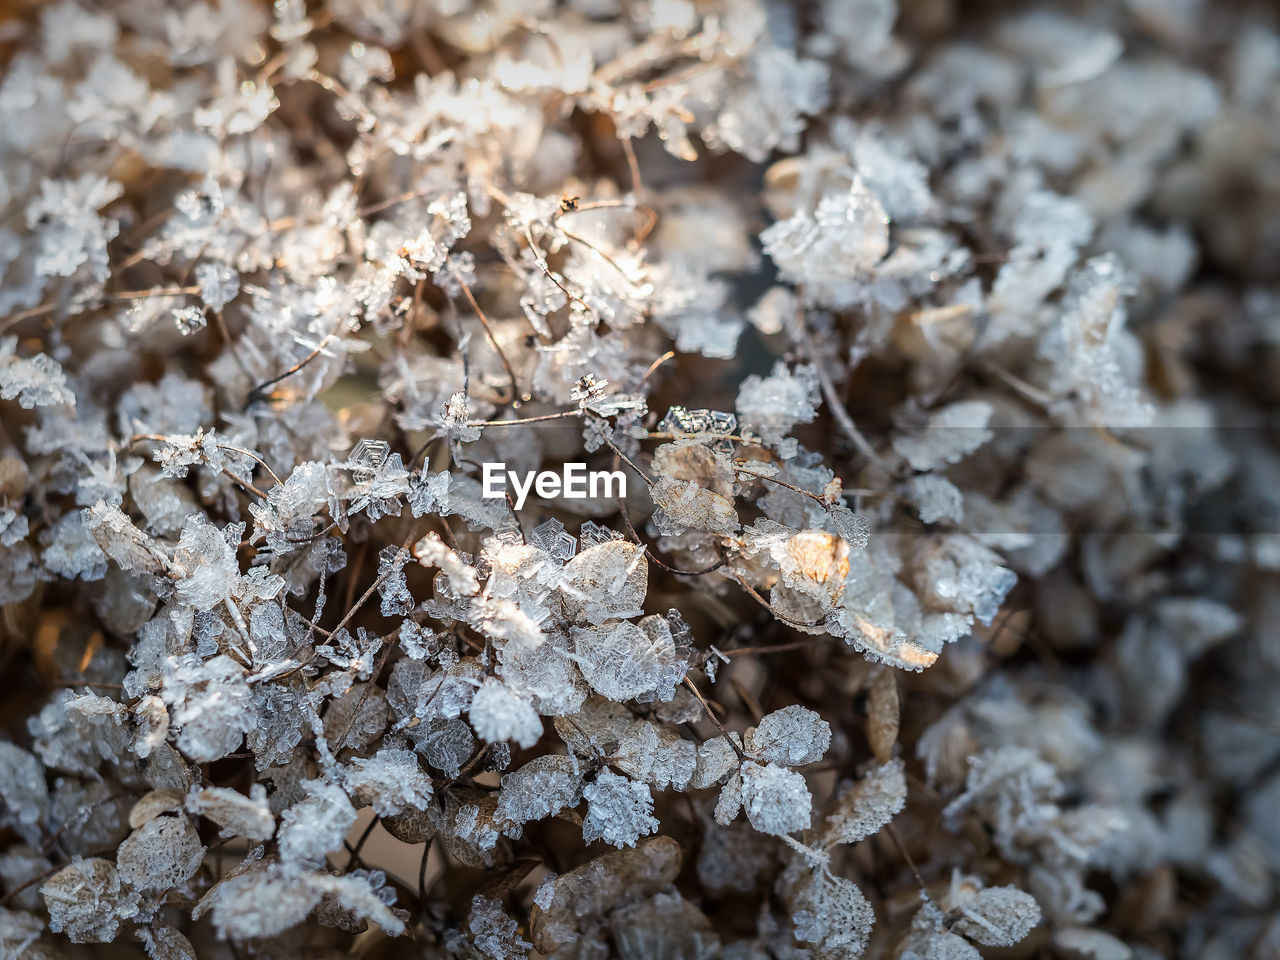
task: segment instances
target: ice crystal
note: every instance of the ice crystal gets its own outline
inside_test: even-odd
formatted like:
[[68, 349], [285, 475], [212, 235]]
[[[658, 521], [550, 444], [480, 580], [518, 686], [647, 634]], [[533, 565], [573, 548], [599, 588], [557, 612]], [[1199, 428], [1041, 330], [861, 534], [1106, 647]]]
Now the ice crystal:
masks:
[[2, 337], [0, 341], [0, 399], [7, 400], [17, 399], [20, 405], [27, 409], [50, 406], [75, 405], [75, 395], [67, 386], [67, 378], [61, 366], [47, 355], [40, 353], [28, 359], [19, 358], [16, 353], [17, 337]]

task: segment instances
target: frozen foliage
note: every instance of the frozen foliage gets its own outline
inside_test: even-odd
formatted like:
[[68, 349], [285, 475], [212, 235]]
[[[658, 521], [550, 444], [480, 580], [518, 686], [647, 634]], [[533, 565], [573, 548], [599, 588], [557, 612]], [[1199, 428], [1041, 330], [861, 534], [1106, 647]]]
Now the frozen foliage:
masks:
[[[943, 0], [479, 1], [59, 2], [9, 5], [0, 81], [0, 641], [9, 711], [0, 747], [0, 956], [63, 957], [72, 942], [178, 958], [426, 955], [464, 957], [974, 960], [986, 951], [1115, 958], [1272, 956], [1278, 949], [1280, 505], [1273, 419], [1279, 397], [1280, 19], [1267, 5], [1170, 0], [972, 4]], [[579, 498], [563, 488], [581, 463], [597, 478]], [[500, 463], [509, 491], [491, 496], [485, 468]]]

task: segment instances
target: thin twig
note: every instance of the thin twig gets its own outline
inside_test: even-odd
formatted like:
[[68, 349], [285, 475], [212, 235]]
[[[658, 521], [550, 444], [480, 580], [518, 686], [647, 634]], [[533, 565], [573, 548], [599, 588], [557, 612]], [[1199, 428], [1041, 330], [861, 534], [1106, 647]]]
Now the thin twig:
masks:
[[323, 352], [330, 342], [334, 339], [334, 335], [327, 335], [309, 355], [292, 367], [278, 375], [271, 378], [249, 390], [248, 399], [250, 403], [264, 394], [267, 389], [299, 371]]
[[[86, 312], [103, 303], [137, 299], [145, 299], [170, 296], [185, 296], [198, 294], [200, 289], [197, 285], [177, 288], [140, 290], [101, 294], [87, 299], [81, 304], [83, 308], [82, 312]], [[74, 305], [64, 302], [54, 302], [33, 307], [10, 316], [0, 326], [0, 333], [25, 320], [53, 312], [61, 308]]]
[[516, 419], [500, 420], [484, 420], [468, 421], [467, 426], [487, 427], [492, 426], [497, 427], [530, 424], [572, 418], [579, 418], [584, 415], [584, 411], [579, 409], [550, 414]]
[[821, 621], [811, 623], [793, 619], [781, 613], [775, 608], [749, 584], [743, 578], [737, 571], [731, 571], [731, 576], [747, 593], [776, 618], [785, 623], [796, 628], [807, 629], [815, 628], [822, 625]]
[[349, 871], [354, 863], [361, 862], [360, 853], [373, 831], [381, 820], [376, 814], [371, 819], [354, 846], [349, 848], [350, 858], [347, 864], [347, 868]]
[[683, 681], [688, 688], [703, 707], [705, 713], [730, 744], [740, 759], [744, 761], [750, 759], [715, 715], [708, 702], [690, 678], [686, 676]]
[[839, 427], [854, 444], [861, 453], [884, 472], [892, 476], [893, 472], [857, 427], [845, 406], [831, 379], [806, 327], [802, 302], [798, 302], [796, 313], [796, 329], [804, 351], [817, 373], [822, 391], [831, 412]]
[[490, 342], [498, 355], [508, 377], [510, 385], [510, 396], [506, 399], [506, 403], [519, 397], [519, 390], [514, 370], [493, 329], [486, 315], [479, 305], [469, 286], [462, 278], [456, 268], [451, 268], [455, 279], [459, 285], [466, 299], [482, 325]]
[[[7, 905], [12, 898], [16, 897], [19, 893], [44, 880], [70, 864], [62, 864], [54, 866], [31, 878], [7, 892], [0, 899], [0, 907]], [[107, 856], [115, 853], [116, 848], [112, 847], [83, 855], [87, 858]]]

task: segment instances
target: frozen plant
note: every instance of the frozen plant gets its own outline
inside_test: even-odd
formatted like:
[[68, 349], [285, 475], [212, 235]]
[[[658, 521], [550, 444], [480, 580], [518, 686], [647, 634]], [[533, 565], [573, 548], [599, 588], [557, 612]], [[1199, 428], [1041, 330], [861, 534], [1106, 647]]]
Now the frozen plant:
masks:
[[[1279, 367], [1280, 29], [1266, 6], [1167, 0], [968, 5], [949, 0], [447, 2], [60, 0], [10, 10], [0, 54], [0, 647], [7, 721], [0, 737], [0, 956], [34, 960], [89, 947], [165, 959], [362, 956], [972, 959], [988, 950], [1141, 959], [1277, 956], [1280, 555], [1274, 373]], [[564, 496], [580, 469], [610, 482]]]

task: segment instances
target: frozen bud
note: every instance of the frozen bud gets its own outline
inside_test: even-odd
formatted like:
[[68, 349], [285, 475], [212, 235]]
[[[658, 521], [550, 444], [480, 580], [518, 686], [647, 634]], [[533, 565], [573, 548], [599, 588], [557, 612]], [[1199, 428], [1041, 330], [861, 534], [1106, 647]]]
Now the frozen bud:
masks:
[[175, 308], [172, 312], [172, 319], [177, 330], [182, 336], [189, 336], [198, 332], [207, 326], [207, 318], [203, 309], [196, 306], [187, 306], [179, 308]]
[[422, 566], [430, 568], [436, 567], [447, 577], [449, 590], [456, 596], [469, 596], [478, 592], [479, 586], [475, 569], [466, 563], [452, 550], [445, 545], [437, 534], [432, 532], [418, 541], [413, 550], [414, 555]]

